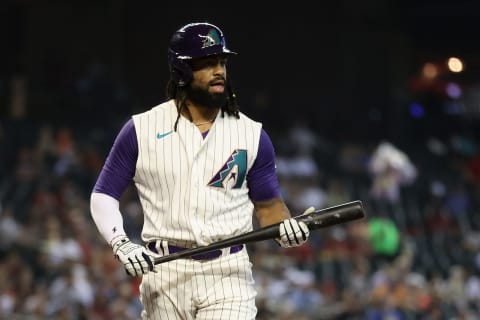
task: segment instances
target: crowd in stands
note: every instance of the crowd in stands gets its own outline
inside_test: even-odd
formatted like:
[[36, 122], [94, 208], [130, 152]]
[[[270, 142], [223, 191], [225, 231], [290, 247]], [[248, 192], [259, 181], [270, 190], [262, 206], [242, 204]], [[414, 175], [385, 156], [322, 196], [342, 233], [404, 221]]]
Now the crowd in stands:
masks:
[[[311, 206], [320, 209], [356, 200], [362, 200], [367, 215], [365, 219], [312, 232], [310, 240], [303, 247], [283, 249], [272, 240], [249, 245], [258, 292], [258, 320], [292, 320], [342, 319], [393, 320], [480, 319], [480, 151], [475, 139], [461, 132], [454, 132], [446, 139], [432, 138], [426, 141], [399, 142], [382, 140], [365, 143], [331, 140], [300, 121], [287, 130], [271, 133], [277, 152], [277, 166], [283, 195], [294, 215]], [[107, 149], [121, 124], [114, 122], [100, 128], [89, 129], [79, 126], [35, 122], [25, 109], [20, 84], [18, 96], [11, 99], [11, 112], [0, 121], [0, 319], [125, 320], [139, 318], [141, 307], [138, 297], [139, 278], [128, 277], [95, 227], [89, 212], [89, 195], [105, 158]], [[127, 233], [133, 241], [139, 241], [143, 217], [135, 190], [132, 185], [120, 201]]]

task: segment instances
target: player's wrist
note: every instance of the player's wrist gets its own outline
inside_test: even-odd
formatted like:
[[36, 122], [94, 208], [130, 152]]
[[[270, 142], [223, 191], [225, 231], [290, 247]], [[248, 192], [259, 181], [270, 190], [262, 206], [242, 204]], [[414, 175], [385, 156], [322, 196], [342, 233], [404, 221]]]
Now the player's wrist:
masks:
[[129, 242], [129, 239], [127, 235], [123, 234], [122, 235], [118, 235], [114, 237], [109, 241], [109, 245], [113, 248], [115, 244], [118, 244], [118, 242], [123, 240], [124, 239], [128, 240]]

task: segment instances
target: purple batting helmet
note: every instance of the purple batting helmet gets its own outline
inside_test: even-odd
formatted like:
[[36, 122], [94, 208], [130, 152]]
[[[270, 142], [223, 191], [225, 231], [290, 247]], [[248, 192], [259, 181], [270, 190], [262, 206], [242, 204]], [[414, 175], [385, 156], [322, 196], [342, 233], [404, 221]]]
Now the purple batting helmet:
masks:
[[213, 55], [222, 54], [228, 55], [237, 53], [229, 50], [226, 46], [225, 38], [222, 31], [216, 26], [209, 23], [204, 22], [202, 23], [191, 23], [184, 26], [175, 32], [171, 38], [168, 50], [168, 61], [172, 78], [178, 86], [185, 86], [192, 80], [192, 70], [188, 62], [189, 60]]

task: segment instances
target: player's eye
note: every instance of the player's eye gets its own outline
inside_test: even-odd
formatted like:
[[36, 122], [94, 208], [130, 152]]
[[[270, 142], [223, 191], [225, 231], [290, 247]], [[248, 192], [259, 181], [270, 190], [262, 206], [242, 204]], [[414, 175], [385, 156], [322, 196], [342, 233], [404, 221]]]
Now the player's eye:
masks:
[[227, 60], [227, 58], [223, 56], [212, 56], [208, 57], [192, 60], [191, 63], [192, 70], [196, 71], [201, 69], [210, 67], [214, 67], [218, 64], [219, 64], [223, 67], [225, 67]]

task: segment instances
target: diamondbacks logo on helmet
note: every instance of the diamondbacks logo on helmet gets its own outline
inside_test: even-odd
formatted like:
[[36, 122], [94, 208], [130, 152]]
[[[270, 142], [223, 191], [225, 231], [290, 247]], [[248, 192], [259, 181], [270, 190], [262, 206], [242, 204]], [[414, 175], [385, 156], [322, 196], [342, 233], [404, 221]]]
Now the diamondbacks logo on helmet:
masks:
[[208, 34], [204, 36], [202, 35], [198, 35], [203, 38], [202, 47], [203, 48], [204, 48], [219, 44], [221, 43], [220, 35], [218, 33], [215, 29], [211, 29], [208, 33]]
[[227, 189], [234, 188], [232, 189], [240, 188], [245, 180], [247, 165], [247, 150], [239, 149], [235, 149], [222, 167], [217, 173], [210, 181], [207, 186], [218, 187]]

